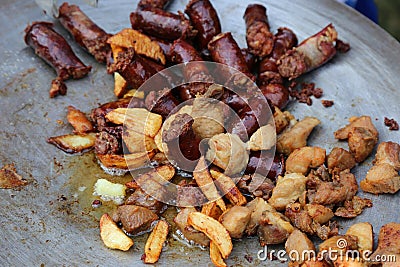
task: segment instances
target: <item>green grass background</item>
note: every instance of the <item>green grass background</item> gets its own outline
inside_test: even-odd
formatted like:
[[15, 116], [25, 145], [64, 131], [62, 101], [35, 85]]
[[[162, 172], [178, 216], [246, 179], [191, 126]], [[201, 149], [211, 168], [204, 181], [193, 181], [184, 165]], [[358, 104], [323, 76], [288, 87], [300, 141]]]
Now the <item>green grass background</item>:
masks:
[[[387, 31], [392, 35], [399, 41], [400, 41], [400, 0], [375, 0], [376, 5], [377, 4], [379, 12], [378, 18], [379, 20], [379, 25]], [[364, 0], [360, 0], [358, 1], [362, 1]]]

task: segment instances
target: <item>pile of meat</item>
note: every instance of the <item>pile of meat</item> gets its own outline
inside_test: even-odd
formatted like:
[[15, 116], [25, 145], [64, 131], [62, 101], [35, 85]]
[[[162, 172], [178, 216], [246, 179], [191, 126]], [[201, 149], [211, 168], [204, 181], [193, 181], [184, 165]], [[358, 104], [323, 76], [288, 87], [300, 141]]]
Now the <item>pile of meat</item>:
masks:
[[[358, 225], [341, 237], [335, 217], [354, 218], [373, 205], [371, 200], [357, 196], [358, 184], [350, 170], [369, 156], [378, 143], [378, 133], [369, 116], [352, 117], [349, 124], [333, 133], [336, 139], [348, 141], [348, 150], [336, 147], [327, 154], [324, 148], [307, 146], [307, 140], [311, 133], [321, 122], [316, 117], [306, 117], [298, 121], [289, 111], [283, 111], [292, 96], [310, 105], [310, 96], [321, 97], [323, 91], [312, 84], [303, 84], [301, 92], [295, 91], [293, 83], [296, 78], [321, 66], [335, 56], [336, 52], [348, 51], [349, 47], [337, 38], [337, 33], [332, 23], [299, 44], [292, 29], [281, 27], [274, 33], [270, 28], [266, 7], [259, 4], [249, 4], [244, 13], [247, 48], [240, 48], [230, 32], [222, 32], [218, 14], [209, 0], [191, 0], [183, 13], [176, 14], [165, 10], [169, 0], [141, 0], [130, 18], [132, 29], [125, 29], [114, 35], [107, 34], [86, 16], [77, 6], [64, 3], [60, 8], [60, 23], [72, 34], [76, 41], [100, 62], [107, 63], [107, 71], [115, 77], [115, 95], [120, 99], [102, 105], [92, 110], [90, 120], [80, 111], [70, 106], [67, 119], [75, 129], [73, 134], [48, 138], [49, 142], [69, 153], [82, 152], [93, 148], [101, 166], [108, 172], [123, 174], [129, 170], [153, 165], [155, 169], [134, 179], [125, 185], [129, 192], [124, 204], [117, 207], [111, 215], [104, 215], [100, 223], [102, 241], [110, 248], [127, 250], [134, 244], [126, 235], [136, 235], [150, 230], [158, 220], [145, 246], [144, 263], [155, 263], [158, 259], [169, 228], [159, 217], [165, 210], [167, 203], [172, 203], [181, 208], [173, 222], [185, 239], [204, 246], [210, 246], [210, 258], [216, 266], [226, 266], [224, 262], [232, 250], [232, 239], [258, 235], [261, 246], [286, 243], [286, 250], [316, 250], [308, 236], [316, 236], [324, 240], [319, 249], [334, 249], [338, 238], [347, 239], [348, 249], [373, 250], [372, 225]], [[84, 77], [90, 70], [73, 53], [63, 37], [55, 32], [48, 22], [36, 22], [26, 28], [25, 41], [44, 59], [56, 69], [58, 77], [53, 83], [50, 95], [65, 94], [64, 79]], [[400, 188], [400, 145], [392, 142], [379, 143], [374, 165], [360, 185], [362, 190], [376, 194], [397, 192]], [[183, 79], [188, 83], [174, 87], [169, 75], [157, 75], [158, 88], [143, 86], [141, 91], [136, 90], [155, 74], [167, 67], [184, 62]], [[382, 227], [377, 253], [400, 253], [391, 242], [380, 241], [399, 235], [399, 224]], [[345, 263], [311, 258], [290, 262], [291, 266], [352, 266]], [[225, 71], [220, 73], [224, 83], [219, 85], [203, 60], [224, 64], [240, 72]], [[178, 183], [176, 192], [171, 196], [164, 186], [169, 182]], [[187, 175], [176, 180], [175, 170], [185, 171]], [[240, 95], [230, 87], [240, 88]], [[334, 103], [327, 101], [323, 105], [330, 106]], [[371, 236], [370, 240], [365, 238], [365, 232]], [[397, 229], [395, 233], [386, 229]], [[363, 246], [368, 241], [370, 246]]]

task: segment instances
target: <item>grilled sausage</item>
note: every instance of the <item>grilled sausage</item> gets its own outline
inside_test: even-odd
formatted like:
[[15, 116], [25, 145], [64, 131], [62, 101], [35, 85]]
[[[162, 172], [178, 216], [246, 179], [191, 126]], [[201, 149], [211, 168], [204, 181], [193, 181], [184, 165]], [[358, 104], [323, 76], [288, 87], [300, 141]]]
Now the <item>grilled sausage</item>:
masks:
[[107, 55], [110, 51], [110, 45], [106, 41], [111, 35], [107, 33], [101, 28], [94, 23], [78, 6], [74, 5], [70, 5], [65, 2], [60, 6], [59, 11], [59, 20], [63, 27], [68, 30], [75, 40], [79, 45], [87, 50], [90, 54], [94, 56], [97, 61], [103, 63], [107, 62]]

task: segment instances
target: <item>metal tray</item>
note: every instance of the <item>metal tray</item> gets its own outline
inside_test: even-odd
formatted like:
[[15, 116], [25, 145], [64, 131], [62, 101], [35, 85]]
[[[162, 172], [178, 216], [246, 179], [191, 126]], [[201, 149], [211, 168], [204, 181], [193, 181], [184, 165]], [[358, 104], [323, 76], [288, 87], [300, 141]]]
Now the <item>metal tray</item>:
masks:
[[[99, 103], [114, 100], [112, 76], [106, 74], [104, 66], [98, 64], [72, 41], [64, 29], [56, 22], [56, 29], [69, 40], [74, 50], [83, 61], [94, 66], [88, 78], [77, 81], [68, 81], [68, 96], [48, 99], [49, 82], [55, 77], [55, 72], [39, 58], [23, 42], [23, 30], [28, 23], [37, 20], [51, 20], [38, 8], [33, 0], [2, 0], [0, 6], [0, 24], [4, 26], [0, 31], [0, 165], [15, 162], [18, 173], [32, 182], [20, 191], [10, 190], [0, 190], [0, 235], [1, 241], [0, 266], [52, 266], [56, 265], [77, 266], [129, 266], [142, 265], [140, 258], [143, 251], [145, 237], [135, 238], [135, 247], [128, 252], [108, 250], [99, 239], [98, 219], [100, 214], [110, 208], [107, 204], [94, 211], [89, 204], [94, 198], [91, 194], [94, 181], [100, 177], [110, 178], [97, 167], [93, 155], [71, 156], [46, 143], [47, 137], [71, 132], [71, 128], [66, 122], [66, 106], [73, 105], [87, 113]], [[337, 56], [323, 67], [303, 77], [303, 81], [312, 81], [325, 90], [323, 99], [334, 99], [335, 105], [325, 109], [317, 99], [311, 107], [301, 104], [290, 104], [289, 109], [299, 118], [310, 115], [320, 118], [322, 122], [309, 139], [311, 144], [322, 146], [329, 151], [336, 146], [346, 147], [347, 143], [335, 141], [333, 131], [346, 124], [349, 116], [370, 115], [379, 131], [381, 141], [390, 141], [400, 142], [400, 133], [388, 130], [383, 123], [384, 116], [400, 118], [400, 52], [400, 44], [386, 32], [355, 11], [335, 1], [327, 0], [292, 1], [288, 0], [265, 0], [272, 29], [284, 26], [293, 29], [301, 40], [314, 33], [331, 22], [335, 25], [341, 39], [350, 42], [352, 49], [346, 54]], [[98, 9], [82, 4], [82, 8], [92, 19], [109, 32], [116, 32], [125, 27], [130, 27], [129, 13], [136, 8], [136, 1], [121, 0], [117, 1], [100, 1]], [[340, 220], [342, 234], [352, 223], [363, 221], [372, 222], [376, 234], [383, 224], [393, 221], [400, 222], [399, 212], [400, 194], [376, 196], [359, 192], [360, 196], [372, 198], [374, 205], [354, 220]], [[220, 16], [224, 31], [232, 31], [241, 46], [245, 46], [245, 28], [242, 16], [249, 1], [226, 1], [212, 1]], [[171, 239], [157, 265], [186, 265], [212, 266], [207, 252], [196, 248], [189, 248]], [[255, 238], [234, 242], [234, 250], [228, 261], [228, 265], [241, 266], [256, 265], [287, 266], [279, 261], [265, 262], [257, 261], [257, 253], [261, 248]], [[366, 162], [354, 169], [359, 182], [371, 165], [371, 156]], [[169, 8], [174, 11], [184, 8], [186, 1], [176, 0]], [[246, 255], [254, 258], [251, 264], [245, 259]], [[111, 178], [124, 181], [130, 178]]]

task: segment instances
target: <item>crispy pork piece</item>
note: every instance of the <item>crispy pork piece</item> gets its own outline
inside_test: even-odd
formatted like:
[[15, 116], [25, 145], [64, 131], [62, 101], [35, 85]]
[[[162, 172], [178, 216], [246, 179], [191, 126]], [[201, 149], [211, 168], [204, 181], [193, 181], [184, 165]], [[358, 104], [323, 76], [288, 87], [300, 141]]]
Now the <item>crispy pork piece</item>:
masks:
[[269, 124], [261, 127], [254, 133], [253, 133], [248, 142], [248, 146], [251, 151], [269, 150], [270, 149], [275, 145], [276, 141], [276, 132], [274, 126], [273, 126]]
[[306, 183], [307, 179], [304, 175], [297, 173], [290, 173], [292, 174], [287, 174], [283, 177], [279, 177], [277, 181], [276, 187], [273, 189], [271, 198], [268, 201], [275, 209], [280, 210], [284, 210], [288, 204], [293, 203], [306, 191]]
[[78, 109], [72, 106], [68, 106], [67, 121], [72, 125], [74, 129], [74, 133], [79, 134], [84, 134], [93, 131], [93, 126], [84, 113]]
[[335, 43], [337, 39], [337, 33], [333, 25], [330, 24], [319, 32], [303, 41], [296, 47], [286, 52], [278, 61], [278, 66], [279, 72], [283, 77], [287, 77], [290, 80], [298, 77], [303, 74], [321, 66], [327, 62], [336, 54]]
[[67, 87], [63, 80], [61, 78], [57, 77], [58, 78], [53, 79], [51, 83], [51, 88], [50, 86], [49, 94], [50, 98], [53, 98], [57, 96], [58, 95], [66, 95], [67, 91]]
[[321, 121], [314, 117], [306, 117], [297, 123], [290, 129], [286, 132], [279, 136], [277, 142], [277, 151], [284, 154], [288, 155], [294, 151], [295, 149], [303, 147], [307, 145], [307, 139], [311, 132]]
[[24, 180], [18, 173], [17, 175], [16, 169], [13, 163], [12, 164], [8, 164], [4, 166], [0, 170], [0, 188], [5, 189], [16, 188], [27, 185], [28, 181]]
[[377, 165], [384, 163], [386, 163], [393, 166], [394, 167], [396, 171], [400, 171], [400, 146], [398, 143], [390, 142], [381, 142], [377, 148], [377, 152], [375, 156], [374, 164]]
[[332, 149], [330, 153], [327, 157], [327, 165], [329, 172], [331, 172], [336, 168], [342, 171], [346, 169], [352, 169], [356, 164], [355, 158], [354, 157], [351, 153], [344, 149], [342, 148], [336, 147]]
[[372, 202], [370, 199], [358, 197], [359, 196], [355, 196], [350, 200], [345, 201], [343, 207], [339, 207], [335, 212], [335, 216], [347, 218], [353, 218], [361, 214], [365, 208], [370, 207], [372, 207]]
[[349, 118], [349, 124], [344, 127], [339, 129], [335, 131], [334, 135], [336, 139], [343, 140], [348, 139], [350, 131], [352, 131], [355, 127], [364, 128], [368, 129], [373, 135], [374, 136], [378, 137], [379, 134], [372, 122], [371, 118], [368, 116], [361, 116], [359, 117], [353, 117]]
[[148, 230], [153, 222], [157, 220], [158, 216], [150, 210], [144, 207], [133, 205], [123, 205], [118, 207], [116, 211], [112, 214], [112, 218], [116, 223], [121, 222], [124, 230], [128, 233], [134, 235]]
[[285, 242], [289, 236], [295, 229], [290, 223], [289, 219], [280, 213], [276, 212], [264, 211], [260, 219], [257, 234], [259, 238], [260, 244], [262, 246], [276, 244], [280, 244]]
[[222, 214], [219, 219], [220, 223], [226, 228], [232, 238], [240, 238], [242, 237], [249, 222], [251, 217], [252, 212], [248, 207], [242, 206], [233, 206]]
[[345, 256], [345, 252], [349, 250], [357, 250], [358, 247], [357, 242], [358, 240], [356, 236], [346, 235], [338, 235], [330, 238], [326, 240], [319, 245], [319, 254], [323, 251], [335, 251], [336, 255], [341, 255]]
[[108, 154], [120, 154], [121, 150], [121, 146], [120, 142], [116, 136], [109, 133], [105, 131], [101, 131], [101, 132], [96, 134], [95, 149], [95, 153], [103, 155]]
[[360, 186], [362, 190], [368, 192], [376, 194], [383, 193], [391, 193], [393, 194], [400, 190], [400, 177], [398, 173], [400, 166], [399, 156], [400, 150], [400, 145], [396, 143], [392, 142], [384, 142], [379, 145], [374, 162], [375, 165], [368, 171], [365, 179], [360, 182]]
[[[294, 255], [298, 255], [299, 256], [296, 260], [296, 258], [291, 258], [291, 260], [301, 264], [305, 261], [310, 259], [309, 258], [310, 254], [305, 253], [305, 251], [315, 251], [315, 247], [312, 241], [308, 238], [306, 234], [297, 229], [295, 229], [289, 236], [285, 244], [285, 249], [287, 253], [290, 257], [294, 257]], [[292, 254], [295, 250], [298, 254]]]
[[313, 220], [314, 221], [320, 224], [324, 224], [328, 222], [334, 215], [334, 214], [331, 209], [322, 205], [316, 204], [306, 204], [304, 207], [304, 209]]
[[367, 251], [372, 251], [373, 249], [374, 238], [373, 237], [373, 229], [371, 224], [367, 222], [360, 222], [362, 223], [357, 223], [350, 226], [345, 235], [349, 235], [356, 236], [358, 239], [357, 245], [360, 252]]
[[378, 137], [372, 133], [369, 129], [358, 127], [354, 127], [349, 133], [348, 139], [348, 143], [350, 151], [354, 156], [357, 163], [364, 161], [371, 153], [375, 146], [378, 142]]
[[175, 216], [174, 221], [176, 225], [181, 232], [185, 237], [185, 238], [203, 246], [209, 246], [210, 241], [208, 237], [203, 233], [199, 231], [196, 230], [190, 226], [189, 225], [187, 221], [189, 214], [196, 211], [197, 210], [193, 207], [182, 208], [181, 211]]
[[325, 163], [325, 156], [326, 154], [325, 149], [318, 147], [303, 147], [295, 150], [290, 154], [286, 161], [286, 173], [300, 173], [304, 175], [308, 173], [310, 168], [316, 168]]
[[[371, 255], [371, 259], [375, 259], [377, 255], [385, 255], [387, 256], [392, 255], [396, 255], [396, 256], [400, 255], [400, 223], [396, 223], [392, 222], [384, 225], [381, 227], [378, 238], [378, 245], [376, 251]], [[398, 258], [397, 261], [399, 260]]]
[[156, 214], [159, 215], [163, 213], [166, 210], [167, 206], [166, 204], [159, 201], [153, 197], [149, 195], [144, 191], [139, 188], [127, 198], [125, 202], [126, 205], [135, 205], [147, 208]]
[[275, 123], [276, 133], [279, 134], [289, 126], [291, 120], [295, 121], [295, 120], [292, 114], [291, 114], [287, 111], [282, 112], [278, 107], [274, 107], [274, 115], [273, 113]]
[[358, 185], [354, 175], [347, 169], [334, 176], [333, 181], [331, 182], [316, 181], [316, 190], [315, 195], [311, 203], [324, 205], [337, 204], [343, 202], [347, 200], [351, 200], [357, 192], [358, 188]]
[[235, 174], [240, 172], [246, 168], [249, 158], [249, 154], [244, 143], [240, 139], [237, 135], [233, 134], [225, 133], [220, 134], [216, 135], [209, 139], [208, 143], [210, 147], [206, 154], [206, 158], [214, 164], [219, 167], [225, 170], [224, 174], [229, 175]]
[[198, 96], [194, 99], [192, 111], [191, 115], [194, 118], [193, 129], [197, 136], [198, 136], [202, 139], [207, 138], [211, 138], [216, 135], [224, 132], [224, 115], [223, 111], [224, 107], [220, 101], [212, 98]]
[[271, 211], [269, 212], [276, 211], [276, 210], [262, 198], [258, 197], [254, 199], [246, 205], [252, 212], [251, 213], [250, 220], [247, 225], [246, 230], [246, 234], [250, 236], [255, 234], [259, 225], [259, 222], [261, 218], [264, 211]]

